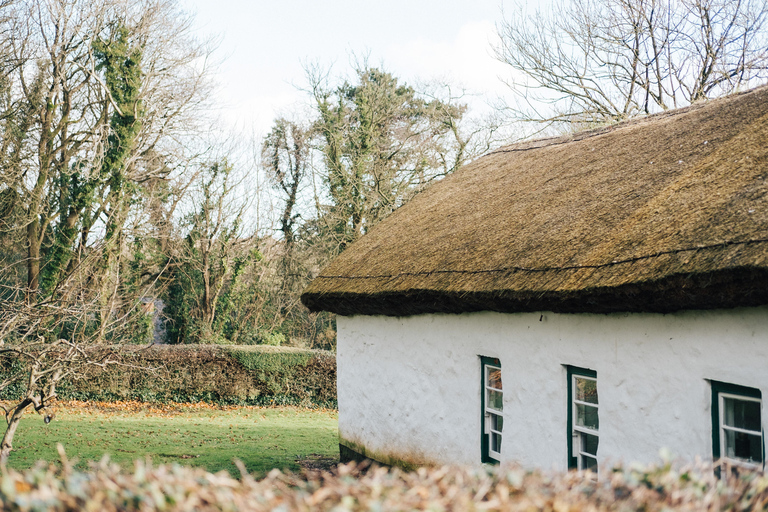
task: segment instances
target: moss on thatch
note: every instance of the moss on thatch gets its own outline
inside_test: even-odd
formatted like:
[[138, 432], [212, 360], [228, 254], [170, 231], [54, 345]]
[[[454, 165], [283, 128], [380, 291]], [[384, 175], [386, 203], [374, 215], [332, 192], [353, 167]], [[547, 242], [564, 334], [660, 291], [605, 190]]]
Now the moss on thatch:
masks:
[[406, 315], [429, 312], [456, 312], [486, 310], [511, 312], [543, 310], [577, 312], [639, 311], [668, 311], [768, 304], [768, 88], [763, 88], [587, 133], [508, 146], [483, 157], [420, 194], [344, 252], [316, 278], [301, 297], [310, 310], [327, 310], [342, 314]]

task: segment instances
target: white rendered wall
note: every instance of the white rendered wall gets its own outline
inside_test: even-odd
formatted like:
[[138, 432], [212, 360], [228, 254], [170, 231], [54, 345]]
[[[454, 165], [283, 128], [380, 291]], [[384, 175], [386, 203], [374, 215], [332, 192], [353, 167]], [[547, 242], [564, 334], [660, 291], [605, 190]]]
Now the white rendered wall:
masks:
[[[546, 469], [567, 467], [567, 382], [565, 364], [596, 370], [598, 379], [600, 435], [598, 455], [601, 464], [613, 462], [659, 462], [659, 450], [664, 446], [682, 459], [711, 458], [712, 443], [710, 379], [757, 388], [768, 398], [768, 307], [729, 310], [691, 311], [672, 314], [614, 314], [608, 315], [536, 313], [504, 314], [488, 312], [458, 315], [439, 314], [397, 318], [377, 316], [338, 317], [338, 381], [339, 429], [342, 443], [364, 447], [367, 453], [415, 463], [450, 463], [476, 465], [480, 463], [481, 384], [479, 356], [497, 357], [501, 361], [504, 392], [504, 421], [502, 462], [513, 461]], [[768, 414], [763, 407], [763, 426], [768, 425]]]

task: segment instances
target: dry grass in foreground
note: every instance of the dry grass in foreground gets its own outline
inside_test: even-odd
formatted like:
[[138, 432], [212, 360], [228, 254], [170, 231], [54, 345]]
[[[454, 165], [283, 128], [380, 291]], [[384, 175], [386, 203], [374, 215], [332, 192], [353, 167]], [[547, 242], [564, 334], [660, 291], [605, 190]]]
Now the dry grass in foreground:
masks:
[[676, 510], [716, 511], [764, 510], [768, 505], [768, 478], [758, 474], [749, 474], [723, 481], [714, 478], [711, 466], [675, 470], [669, 466], [615, 470], [602, 475], [598, 482], [578, 473], [550, 474], [513, 468], [490, 470], [471, 470], [455, 468], [423, 469], [409, 473], [393, 469], [342, 465], [331, 472], [310, 471], [299, 474], [272, 471], [264, 479], [256, 480], [244, 471], [240, 479], [234, 479], [224, 472], [213, 474], [197, 469], [175, 465], [154, 466], [138, 460], [132, 472], [127, 472], [105, 459], [87, 471], [73, 470], [62, 453], [62, 466], [40, 466], [21, 472], [7, 470], [0, 475], [0, 504], [3, 510], [176, 510], [336, 511], [347, 510], [526, 510], [577, 511], [640, 510], [649, 511]]

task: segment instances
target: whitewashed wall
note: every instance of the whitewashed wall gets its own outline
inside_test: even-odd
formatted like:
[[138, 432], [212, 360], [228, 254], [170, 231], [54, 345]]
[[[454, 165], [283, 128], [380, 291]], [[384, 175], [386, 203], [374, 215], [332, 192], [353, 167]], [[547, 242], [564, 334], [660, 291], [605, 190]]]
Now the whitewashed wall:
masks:
[[[670, 314], [615, 314], [607, 315], [536, 313], [502, 314], [489, 312], [457, 315], [434, 314], [400, 318], [360, 316], [338, 318], [338, 385], [340, 442], [364, 448], [368, 456], [418, 463], [453, 463], [475, 465], [480, 463], [480, 402], [481, 384], [479, 355], [500, 358], [504, 391], [503, 461], [517, 461], [526, 466], [562, 469], [567, 468], [567, 382], [565, 364], [597, 370], [598, 380], [600, 432], [599, 459], [603, 462], [659, 462], [659, 450], [664, 446], [684, 460], [698, 455], [711, 459], [710, 379], [758, 388], [768, 398], [768, 307], [729, 310], [693, 311]], [[768, 415], [763, 407], [763, 426], [768, 425]]]

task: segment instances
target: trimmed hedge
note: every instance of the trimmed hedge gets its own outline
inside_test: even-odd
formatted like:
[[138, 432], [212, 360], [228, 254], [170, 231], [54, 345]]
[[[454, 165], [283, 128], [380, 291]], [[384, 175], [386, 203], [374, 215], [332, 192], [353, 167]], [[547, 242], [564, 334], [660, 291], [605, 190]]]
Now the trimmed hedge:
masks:
[[[65, 399], [110, 401], [117, 400], [138, 400], [146, 402], [209, 402], [223, 404], [256, 405], [287, 405], [336, 407], [336, 361], [333, 352], [295, 348], [258, 345], [239, 346], [195, 345], [155, 345], [148, 347], [123, 345], [106, 347], [91, 347], [93, 351], [111, 350], [119, 363], [102, 368], [93, 367], [83, 377], [62, 382], [58, 390], [58, 398]], [[7, 389], [0, 397], [12, 399], [19, 390]], [[5, 371], [11, 371], [11, 365], [7, 363]]]

